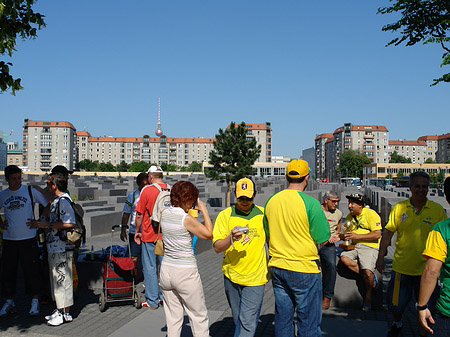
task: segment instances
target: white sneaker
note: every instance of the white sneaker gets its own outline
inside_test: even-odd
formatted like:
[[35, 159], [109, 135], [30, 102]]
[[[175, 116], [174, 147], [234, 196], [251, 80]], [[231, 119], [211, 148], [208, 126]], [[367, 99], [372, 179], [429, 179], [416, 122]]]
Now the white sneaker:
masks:
[[73, 320], [72, 316], [67, 312], [63, 314], [64, 323], [65, 322], [72, 322]]
[[58, 326], [64, 323], [64, 321], [63, 314], [59, 311], [58, 311], [55, 316], [51, 319], [47, 321], [47, 324], [51, 326]]
[[50, 320], [57, 316], [59, 312], [58, 308], [57, 310], [56, 308], [51, 315], [49, 315], [45, 316], [45, 320], [49, 321]]
[[28, 315], [33, 316], [39, 315], [40, 312], [39, 307], [39, 300], [34, 298], [31, 303], [31, 308]]
[[8, 299], [4, 304], [1, 310], [0, 311], [0, 317], [3, 317], [16, 312], [16, 308], [13, 300]]

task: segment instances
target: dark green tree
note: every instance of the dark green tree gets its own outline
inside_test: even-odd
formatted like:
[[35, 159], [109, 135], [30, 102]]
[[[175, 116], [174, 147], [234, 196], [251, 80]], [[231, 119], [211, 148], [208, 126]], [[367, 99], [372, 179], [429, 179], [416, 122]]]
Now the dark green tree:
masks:
[[98, 165], [99, 165], [98, 161], [93, 161], [88, 159], [84, 159], [78, 163], [79, 169], [82, 170], [91, 172], [94, 171], [98, 171]]
[[115, 167], [109, 162], [105, 163], [100, 163], [98, 166], [98, 171], [103, 172], [115, 172]]
[[149, 168], [150, 166], [151, 165], [143, 161], [138, 161], [140, 162], [134, 162], [129, 166], [128, 171], [131, 172], [146, 172]]
[[427, 158], [424, 163], [428, 164], [431, 163], [436, 163], [435, 160], [430, 157], [431, 158]]
[[241, 178], [246, 176], [250, 176], [256, 173], [252, 166], [260, 155], [262, 145], [258, 145], [254, 137], [247, 138], [247, 130], [245, 122], [237, 125], [233, 121], [226, 130], [220, 129], [213, 144], [214, 148], [209, 155], [209, 164], [213, 166], [204, 171], [206, 176], [214, 180], [226, 181], [228, 185], [226, 203], [228, 208], [230, 204], [230, 193], [232, 188], [232, 184]]
[[[450, 6], [448, 0], [390, 0], [393, 4], [387, 7], [379, 8], [377, 13], [386, 14], [394, 13], [396, 16], [400, 15], [400, 19], [394, 23], [386, 25], [381, 29], [384, 31], [399, 32], [400, 35], [389, 42], [387, 46], [393, 45], [397, 46], [404, 42], [407, 46], [411, 46], [420, 43], [424, 44], [435, 43], [441, 46], [444, 51], [441, 66], [450, 65], [450, 35]], [[446, 73], [439, 78], [433, 80], [432, 87], [440, 82], [450, 82], [450, 73]]]
[[339, 168], [336, 170], [341, 173], [341, 176], [345, 175], [347, 177], [357, 177], [362, 178], [363, 169], [363, 165], [372, 163], [371, 162], [367, 155], [358, 151], [350, 150], [346, 150], [340, 154], [339, 161]]
[[411, 158], [407, 158], [401, 155], [400, 155], [395, 151], [391, 154], [390, 158], [389, 163], [412, 163]]
[[128, 171], [128, 170], [130, 166], [130, 165], [125, 162], [126, 161], [121, 161], [120, 163], [116, 165], [115, 170], [119, 172], [124, 172]]
[[189, 166], [187, 170], [187, 171], [194, 172], [201, 172], [202, 170], [202, 163], [200, 162], [192, 162]]
[[[16, 38], [28, 39], [37, 37], [37, 30], [45, 27], [44, 16], [33, 11], [32, 7], [36, 1], [34, 0], [0, 0], [0, 56], [6, 55], [11, 58], [17, 43]], [[14, 78], [10, 73], [10, 68], [13, 64], [10, 62], [0, 61], [0, 93], [7, 92], [10, 88], [13, 95], [18, 90], [23, 89], [20, 78]]]
[[397, 177], [403, 177], [404, 175], [404, 173], [402, 169], [399, 169], [398, 174], [397, 172]]

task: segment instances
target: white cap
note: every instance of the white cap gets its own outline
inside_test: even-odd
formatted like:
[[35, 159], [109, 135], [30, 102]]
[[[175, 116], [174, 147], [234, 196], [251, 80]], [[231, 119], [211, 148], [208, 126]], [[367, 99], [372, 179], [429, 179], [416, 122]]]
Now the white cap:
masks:
[[147, 172], [148, 173], [163, 173], [163, 171], [160, 166], [151, 165]]

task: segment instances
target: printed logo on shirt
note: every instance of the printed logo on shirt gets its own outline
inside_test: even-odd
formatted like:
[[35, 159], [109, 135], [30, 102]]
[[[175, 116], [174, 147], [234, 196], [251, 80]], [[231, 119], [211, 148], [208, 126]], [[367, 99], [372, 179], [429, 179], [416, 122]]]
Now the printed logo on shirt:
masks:
[[405, 222], [408, 218], [408, 217], [407, 213], [402, 214], [402, 218], [401, 216], [402, 222]]
[[431, 222], [432, 220], [430, 216], [427, 217], [427, 218], [422, 221], [427, 225], [432, 226], [433, 226], [433, 223]]
[[28, 198], [23, 196], [12, 196], [5, 200], [4, 204], [4, 207], [9, 209], [10, 210], [17, 210], [24, 207], [26, 202], [28, 201]]

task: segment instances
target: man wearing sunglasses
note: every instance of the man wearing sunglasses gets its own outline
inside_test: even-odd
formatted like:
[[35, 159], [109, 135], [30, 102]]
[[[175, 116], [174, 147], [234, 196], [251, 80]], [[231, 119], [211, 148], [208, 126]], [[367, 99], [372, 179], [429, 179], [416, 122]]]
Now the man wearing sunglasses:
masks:
[[334, 295], [334, 290], [336, 279], [336, 249], [335, 242], [340, 240], [339, 236], [342, 223], [342, 212], [337, 208], [339, 203], [339, 198], [337, 193], [333, 191], [327, 191], [323, 198], [322, 208], [330, 226], [330, 231], [331, 237], [324, 245], [319, 246], [319, 252], [322, 274], [322, 290], [323, 294], [322, 307], [323, 310], [329, 309], [331, 300]]
[[224, 274], [224, 286], [228, 302], [231, 308], [234, 322], [236, 326], [234, 336], [254, 336], [258, 321], [264, 294], [264, 287], [268, 280], [269, 276], [267, 264], [268, 264], [265, 246], [266, 238], [263, 226], [264, 209], [253, 202], [256, 193], [254, 183], [250, 178], [242, 178], [236, 183], [235, 194], [237, 201], [236, 205], [223, 210], [216, 219], [213, 231], [213, 243], [216, 253], [224, 252], [224, 259], [222, 265], [222, 270]]

